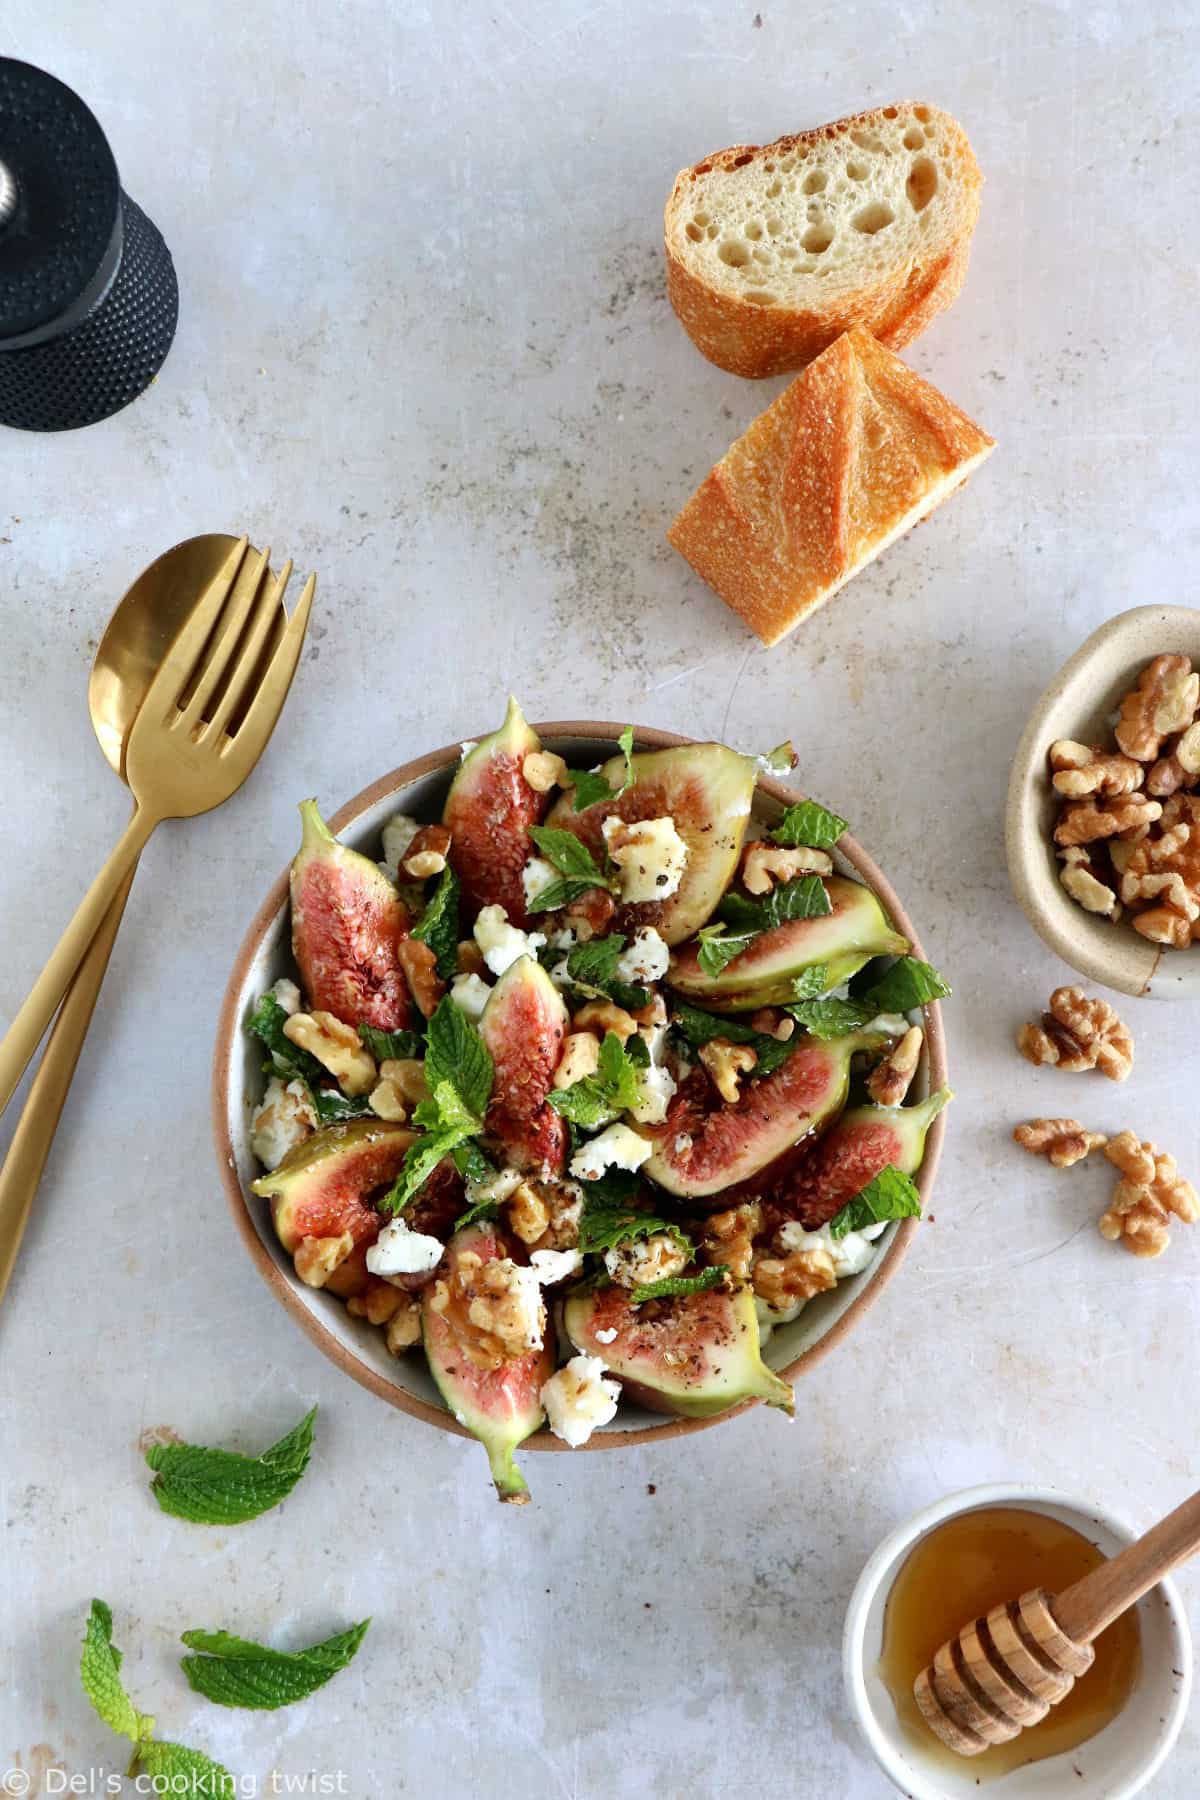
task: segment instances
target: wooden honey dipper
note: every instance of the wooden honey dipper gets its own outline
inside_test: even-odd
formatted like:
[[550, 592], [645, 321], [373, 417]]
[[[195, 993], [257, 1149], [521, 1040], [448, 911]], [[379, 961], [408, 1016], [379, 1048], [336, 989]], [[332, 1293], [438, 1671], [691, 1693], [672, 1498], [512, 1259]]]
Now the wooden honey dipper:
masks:
[[1023, 1729], [1039, 1722], [1068, 1692], [1094, 1661], [1093, 1640], [1175, 1567], [1200, 1549], [1200, 1492], [1188, 1499], [1145, 1535], [1055, 1596], [1037, 1588], [973, 1621], [938, 1650], [931, 1664], [916, 1677], [913, 1693], [926, 1723], [950, 1749], [969, 1757], [1015, 1737]]

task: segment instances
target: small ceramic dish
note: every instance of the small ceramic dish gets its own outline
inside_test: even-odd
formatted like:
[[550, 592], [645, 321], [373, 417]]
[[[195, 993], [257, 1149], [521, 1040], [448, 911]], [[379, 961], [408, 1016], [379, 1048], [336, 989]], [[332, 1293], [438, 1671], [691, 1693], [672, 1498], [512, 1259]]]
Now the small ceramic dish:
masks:
[[1128, 1800], [1146, 1787], [1173, 1749], [1186, 1715], [1192, 1683], [1192, 1646], [1185, 1612], [1175, 1585], [1167, 1578], [1140, 1602], [1141, 1666], [1126, 1706], [1102, 1731], [1068, 1752], [1011, 1770], [981, 1785], [971, 1758], [949, 1763], [931, 1733], [929, 1754], [903, 1730], [878, 1669], [887, 1601], [897, 1575], [919, 1538], [948, 1519], [980, 1508], [1008, 1506], [1043, 1512], [1075, 1529], [1111, 1557], [1139, 1535], [1125, 1521], [1085, 1501], [1055, 1490], [1016, 1483], [984, 1485], [954, 1494], [926, 1508], [890, 1533], [871, 1557], [857, 1582], [848, 1608], [843, 1643], [843, 1671], [849, 1706], [877, 1761], [908, 1800], [977, 1800], [982, 1791], [998, 1800], [1080, 1800]]
[[[292, 973], [288, 873], [283, 871], [256, 915], [238, 954], [221, 1008], [214, 1065], [213, 1112], [218, 1159], [235, 1226], [270, 1290], [315, 1343], [339, 1368], [403, 1411], [452, 1434], [469, 1436], [442, 1404], [422, 1356], [391, 1357], [379, 1332], [351, 1315], [335, 1296], [302, 1285], [272, 1231], [268, 1206], [247, 1191], [260, 1170], [250, 1146], [250, 1119], [262, 1090], [261, 1057], [241, 1024], [253, 1001], [281, 975]], [[854, 1327], [897, 1271], [919, 1224], [912, 1219], [888, 1225], [870, 1267], [810, 1302], [793, 1322], [774, 1331], [764, 1360], [790, 1380], [807, 1371]], [[381, 778], [341, 808], [328, 823], [352, 847], [377, 857], [383, 823], [399, 810], [424, 819], [438, 818], [461, 752], [457, 743], [417, 759]], [[597, 1450], [697, 1432], [745, 1410], [741, 1405], [710, 1419], [667, 1419], [624, 1403], [613, 1424], [597, 1432], [582, 1449]], [[562, 754], [572, 766], [590, 767], [616, 752], [620, 724], [567, 722], [536, 726], [544, 748]], [[896, 893], [868, 854], [847, 833], [834, 854], [843, 870], [870, 885], [919, 958], [924, 954]], [[917, 1091], [923, 1095], [948, 1083], [945, 1046], [939, 1005], [926, 1007], [926, 1046]], [[759, 777], [753, 814], [770, 823], [801, 796], [772, 778]], [[917, 1184], [927, 1209], [946, 1126], [944, 1112], [931, 1125]], [[694, 741], [658, 730], [637, 730], [636, 749], [653, 750]], [[524, 1449], [564, 1450], [567, 1446], [544, 1428], [527, 1440]]]
[[1058, 808], [1047, 759], [1050, 744], [1061, 738], [1108, 743], [1112, 742], [1110, 719], [1148, 661], [1161, 652], [1184, 652], [1200, 668], [1200, 610], [1176, 606], [1144, 606], [1119, 614], [1096, 631], [1058, 672], [1036, 705], [1019, 742], [1010, 773], [1005, 824], [1006, 852], [1010, 879], [1016, 898], [1039, 936], [1074, 969], [1088, 978], [1128, 995], [1166, 997], [1200, 994], [1200, 953], [1163, 948], [1139, 936], [1128, 924], [1087, 913], [1063, 888], [1052, 835]]

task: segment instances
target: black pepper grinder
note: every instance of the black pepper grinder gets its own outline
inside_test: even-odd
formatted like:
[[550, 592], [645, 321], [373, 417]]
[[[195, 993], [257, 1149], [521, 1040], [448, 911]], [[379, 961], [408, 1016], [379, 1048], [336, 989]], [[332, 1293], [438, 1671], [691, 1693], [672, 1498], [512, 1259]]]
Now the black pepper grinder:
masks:
[[171, 346], [178, 318], [178, 289], [172, 257], [158, 229], [121, 188], [115, 160], [99, 123], [80, 97], [49, 73], [21, 61], [0, 57], [0, 424], [38, 432], [72, 429], [104, 419], [133, 401], [155, 377]]

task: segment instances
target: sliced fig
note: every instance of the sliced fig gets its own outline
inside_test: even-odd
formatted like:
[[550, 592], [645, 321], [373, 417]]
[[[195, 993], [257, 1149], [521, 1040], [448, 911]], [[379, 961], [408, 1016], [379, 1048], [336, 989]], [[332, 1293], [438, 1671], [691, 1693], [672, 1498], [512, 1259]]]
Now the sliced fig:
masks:
[[655, 1148], [642, 1171], [670, 1193], [691, 1198], [713, 1194], [748, 1179], [838, 1114], [845, 1103], [852, 1054], [883, 1041], [880, 1034], [863, 1032], [827, 1041], [804, 1038], [774, 1073], [744, 1086], [737, 1105], [724, 1104], [703, 1070], [695, 1069], [673, 1097], [665, 1123], [653, 1133]]
[[462, 761], [447, 796], [442, 820], [452, 833], [450, 860], [460, 881], [464, 909], [470, 918], [485, 904], [501, 904], [510, 922], [523, 927], [528, 918], [522, 872], [533, 850], [527, 829], [542, 818], [548, 797], [534, 791], [522, 774], [525, 757], [541, 748], [538, 737], [528, 725], [516, 700], [510, 698], [504, 723], [499, 730], [480, 742]]
[[763, 1364], [754, 1295], [747, 1287], [728, 1292], [719, 1288], [633, 1307], [629, 1290], [617, 1285], [569, 1296], [564, 1306], [564, 1330], [577, 1350], [599, 1357], [611, 1373], [620, 1379], [625, 1393], [653, 1410], [693, 1417], [709, 1417], [751, 1398], [793, 1413], [793, 1389]]
[[453, 1295], [444, 1311], [435, 1310], [434, 1299], [442, 1283], [426, 1289], [422, 1305], [424, 1347], [433, 1378], [448, 1409], [484, 1446], [499, 1499], [518, 1504], [529, 1501], [528, 1487], [514, 1460], [514, 1451], [545, 1419], [539, 1391], [554, 1369], [554, 1352], [550, 1345], [510, 1360], [493, 1370], [474, 1363], [467, 1349], [478, 1335], [461, 1301], [453, 1293], [453, 1274], [463, 1253], [469, 1250], [486, 1262], [509, 1254], [494, 1226], [482, 1225], [465, 1228], [450, 1241], [442, 1269]]
[[250, 1184], [254, 1193], [271, 1199], [273, 1224], [284, 1249], [293, 1253], [303, 1238], [337, 1236], [349, 1230], [357, 1244], [375, 1240], [384, 1222], [371, 1203], [373, 1196], [392, 1184], [415, 1134], [404, 1125], [364, 1119], [324, 1126], [290, 1151], [276, 1169]]
[[485, 1129], [501, 1143], [505, 1157], [514, 1167], [549, 1175], [562, 1171], [569, 1137], [565, 1122], [548, 1102], [569, 1018], [562, 997], [547, 973], [534, 958], [526, 956], [511, 964], [491, 991], [478, 1027], [495, 1066], [494, 1081]]
[[410, 1013], [409, 989], [398, 957], [398, 947], [408, 928], [408, 915], [391, 881], [374, 862], [338, 842], [323, 821], [314, 799], [302, 802], [303, 840], [291, 868], [292, 943], [309, 1008], [327, 1011], [353, 1027], [363, 1022], [382, 1030], [396, 1030], [408, 1024]]
[[688, 943], [674, 953], [667, 979], [672, 989], [712, 1010], [727, 1012], [750, 1011], [796, 999], [795, 980], [817, 964], [826, 967], [825, 990], [845, 982], [875, 955], [903, 955], [910, 947], [908, 940], [895, 931], [875, 894], [862, 884], [837, 875], [824, 879], [833, 910], [825, 915], [789, 922], [761, 933], [716, 976], [707, 975], [699, 964], [699, 943]]
[[768, 1207], [772, 1225], [793, 1219], [812, 1231], [825, 1224], [889, 1165], [912, 1175], [923, 1161], [926, 1134], [933, 1120], [953, 1097], [949, 1088], [943, 1087], [919, 1104], [899, 1109], [866, 1105], [846, 1111], [838, 1122], [774, 1180], [769, 1169], [758, 1179], [757, 1190]]
[[[633, 785], [616, 800], [598, 802], [576, 814], [570, 793], [562, 797], [549, 814], [549, 825], [572, 831], [586, 843], [603, 867], [603, 820], [615, 814], [627, 823], [669, 816], [688, 847], [688, 861], [679, 888], [667, 899], [619, 907], [614, 928], [627, 934], [652, 925], [669, 945], [682, 942], [710, 917], [735, 871], [748, 823], [756, 776], [754, 763], [720, 744], [697, 744], [633, 756]], [[604, 764], [602, 772], [615, 790], [625, 776], [624, 758], [619, 756]]]

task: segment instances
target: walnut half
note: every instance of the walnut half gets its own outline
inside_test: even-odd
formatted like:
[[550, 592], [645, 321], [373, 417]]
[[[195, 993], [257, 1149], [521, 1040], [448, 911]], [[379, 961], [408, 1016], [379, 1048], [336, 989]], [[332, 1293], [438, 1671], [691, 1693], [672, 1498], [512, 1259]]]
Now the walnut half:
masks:
[[1159, 1151], [1154, 1144], [1139, 1140], [1134, 1132], [1125, 1130], [1106, 1144], [1103, 1154], [1121, 1173], [1109, 1207], [1098, 1223], [1102, 1235], [1111, 1241], [1120, 1241], [1132, 1254], [1150, 1258], [1160, 1255], [1169, 1243], [1169, 1220], [1173, 1216], [1190, 1225], [1200, 1217], [1200, 1199], [1191, 1183], [1180, 1176], [1174, 1158]]
[[1032, 1154], [1044, 1155], [1054, 1167], [1067, 1168], [1082, 1160], [1094, 1149], [1104, 1147], [1108, 1141], [1104, 1134], [1087, 1130], [1075, 1118], [1038, 1118], [1017, 1126], [1012, 1134], [1015, 1142]]
[[1132, 1071], [1134, 1050], [1132, 1033], [1106, 1001], [1088, 998], [1079, 987], [1060, 987], [1050, 996], [1049, 1009], [1039, 1022], [1022, 1025], [1016, 1037], [1020, 1053], [1036, 1065], [1050, 1064], [1065, 1072], [1081, 1072], [1095, 1068], [1114, 1081], [1124, 1081]]

